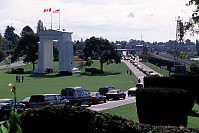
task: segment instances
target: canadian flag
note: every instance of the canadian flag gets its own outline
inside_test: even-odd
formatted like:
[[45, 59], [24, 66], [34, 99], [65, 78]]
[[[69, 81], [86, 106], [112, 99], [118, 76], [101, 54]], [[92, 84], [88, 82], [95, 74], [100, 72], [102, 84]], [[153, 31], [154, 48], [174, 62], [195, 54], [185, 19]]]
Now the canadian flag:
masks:
[[44, 9], [44, 12], [51, 12], [51, 8], [47, 9]]

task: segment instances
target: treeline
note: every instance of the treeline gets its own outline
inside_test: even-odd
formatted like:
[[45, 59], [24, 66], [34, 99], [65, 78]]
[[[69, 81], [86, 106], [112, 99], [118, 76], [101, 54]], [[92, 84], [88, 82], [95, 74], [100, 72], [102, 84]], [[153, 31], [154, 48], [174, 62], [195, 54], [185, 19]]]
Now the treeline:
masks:
[[39, 38], [38, 33], [39, 31], [43, 31], [45, 28], [43, 25], [43, 23], [40, 19], [37, 24], [37, 30], [36, 34], [31, 27], [27, 26], [24, 27], [21, 32], [18, 36], [15, 32], [15, 28], [11, 26], [7, 26], [3, 35], [3, 37], [0, 33], [0, 61], [2, 61], [7, 55], [11, 55], [11, 62], [13, 62], [17, 61], [19, 57], [23, 56], [25, 57], [23, 61], [28, 63], [32, 63], [33, 64], [33, 68], [34, 70], [34, 65], [36, 61], [38, 58], [38, 46]]

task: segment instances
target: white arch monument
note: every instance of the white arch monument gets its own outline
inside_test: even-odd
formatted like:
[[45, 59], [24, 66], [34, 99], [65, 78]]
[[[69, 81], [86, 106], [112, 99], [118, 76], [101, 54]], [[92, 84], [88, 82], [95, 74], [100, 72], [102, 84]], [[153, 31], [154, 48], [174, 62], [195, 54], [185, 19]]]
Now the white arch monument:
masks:
[[58, 40], [58, 41], [57, 45], [59, 50], [59, 72], [64, 71], [70, 71], [72, 72], [73, 67], [74, 69], [74, 61], [73, 48], [73, 44], [71, 36], [72, 32], [61, 31], [59, 30], [55, 30], [49, 29], [51, 30], [47, 30], [39, 32], [40, 39], [39, 48], [38, 67], [38, 73], [45, 73], [49, 70], [54, 71], [53, 60], [53, 40]]

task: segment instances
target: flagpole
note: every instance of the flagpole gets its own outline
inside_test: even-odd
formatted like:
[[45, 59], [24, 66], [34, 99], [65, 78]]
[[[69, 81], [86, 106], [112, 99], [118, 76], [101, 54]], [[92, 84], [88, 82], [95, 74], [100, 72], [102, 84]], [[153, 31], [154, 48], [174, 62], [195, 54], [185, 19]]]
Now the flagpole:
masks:
[[51, 12], [51, 30], [52, 28], [52, 10]]
[[59, 31], [60, 29], [60, 8], [59, 10]]

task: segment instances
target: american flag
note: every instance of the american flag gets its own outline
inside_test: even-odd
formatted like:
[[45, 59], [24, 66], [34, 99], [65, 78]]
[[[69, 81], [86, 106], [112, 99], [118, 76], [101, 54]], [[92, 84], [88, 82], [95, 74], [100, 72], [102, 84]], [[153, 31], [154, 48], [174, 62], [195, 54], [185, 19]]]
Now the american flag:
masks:
[[55, 14], [56, 13], [60, 13], [60, 9], [56, 9], [58, 10], [54, 10], [53, 13]]

